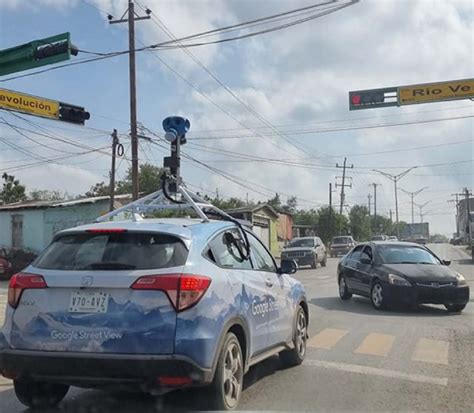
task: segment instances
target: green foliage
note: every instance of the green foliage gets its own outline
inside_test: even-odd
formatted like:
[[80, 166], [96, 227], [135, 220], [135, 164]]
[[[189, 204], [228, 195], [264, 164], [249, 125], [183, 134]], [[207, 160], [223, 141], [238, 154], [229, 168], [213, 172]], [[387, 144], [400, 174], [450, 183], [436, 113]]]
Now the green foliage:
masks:
[[349, 223], [347, 217], [344, 216], [337, 213], [332, 209], [328, 207], [323, 207], [318, 210], [318, 236], [326, 243], [330, 242], [333, 236], [340, 234], [347, 234], [349, 231]]
[[287, 200], [286, 204], [281, 207], [281, 209], [282, 211], [293, 215], [296, 213], [297, 209], [297, 197], [295, 196], [290, 196], [292, 197], [288, 197]]
[[[147, 163], [142, 163], [139, 168], [139, 189], [140, 193], [148, 194], [156, 191], [161, 188], [161, 176], [163, 172], [163, 169], [154, 165]], [[132, 192], [132, 170], [130, 166], [124, 179], [117, 181], [116, 185], [115, 194], [128, 194]], [[97, 183], [91, 187], [89, 191], [84, 194], [88, 197], [105, 196], [110, 195], [109, 185], [102, 181]]]
[[276, 193], [274, 197], [268, 200], [267, 203], [271, 206], [277, 211], [280, 211], [282, 206], [280, 197], [278, 193]]
[[354, 205], [351, 209], [349, 214], [350, 228], [351, 235], [358, 241], [364, 241], [370, 239], [371, 230], [370, 226], [371, 226], [370, 218], [368, 208], [364, 206], [360, 205]]
[[23, 201], [27, 198], [25, 191], [25, 186], [21, 185], [19, 181], [15, 179], [14, 175], [8, 175], [7, 173], [3, 173], [2, 178], [3, 182], [3, 186], [0, 192], [0, 203], [6, 204]]
[[41, 190], [38, 189], [36, 190], [31, 191], [28, 197], [30, 200], [39, 201], [53, 201], [66, 199], [68, 196], [64, 192], [64, 194], [59, 191]]
[[234, 197], [232, 197], [228, 199], [219, 198], [215, 197], [216, 198], [211, 198], [207, 196], [203, 197], [213, 205], [220, 209], [224, 210], [237, 208], [245, 206], [246, 204], [244, 201], [238, 198]]

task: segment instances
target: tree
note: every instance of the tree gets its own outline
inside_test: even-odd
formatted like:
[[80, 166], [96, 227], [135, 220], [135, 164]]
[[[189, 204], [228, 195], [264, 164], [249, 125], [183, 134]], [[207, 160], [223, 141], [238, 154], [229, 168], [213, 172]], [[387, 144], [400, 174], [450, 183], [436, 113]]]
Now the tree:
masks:
[[216, 198], [211, 198], [207, 196], [203, 197], [213, 205], [222, 210], [224, 210], [242, 207], [246, 205], [246, 203], [242, 200], [236, 197], [232, 197], [228, 199], [219, 198], [215, 197]]
[[97, 183], [91, 187], [89, 191], [85, 193], [85, 196], [88, 197], [109, 196], [110, 194], [110, 187], [102, 181], [102, 182]]
[[7, 173], [3, 173], [2, 177], [3, 183], [2, 191], [0, 191], [0, 202], [6, 204], [23, 201], [27, 198], [25, 191], [25, 186], [21, 185], [19, 181], [15, 179], [14, 175], [8, 175]]
[[267, 203], [271, 206], [277, 211], [280, 211], [282, 206], [280, 197], [278, 193], [276, 193], [274, 197], [268, 200]]
[[332, 210], [328, 207], [323, 207], [318, 210], [318, 236], [326, 243], [330, 242], [332, 238], [336, 234], [347, 234], [349, 231], [348, 219], [343, 215], [336, 213], [333, 208]]
[[[140, 164], [139, 173], [139, 189], [141, 193], [148, 194], [156, 191], [161, 188], [161, 177], [163, 173], [163, 169], [157, 166], [147, 163]], [[132, 191], [132, 170], [130, 166], [124, 179], [120, 180], [116, 183], [115, 194], [130, 194]], [[110, 192], [109, 185], [102, 181], [95, 184], [91, 187], [89, 191], [84, 194], [88, 197], [105, 196], [109, 196]]]
[[300, 210], [295, 213], [293, 217], [294, 224], [299, 225], [305, 225], [317, 227], [319, 219], [319, 215], [317, 210], [312, 209], [310, 210]]
[[[163, 173], [163, 168], [153, 165], [149, 163], [142, 163], [139, 168], [139, 190], [141, 193], [148, 194], [157, 191], [161, 188], [161, 177]], [[132, 192], [132, 168], [130, 167], [127, 172], [125, 179], [120, 181], [117, 183], [116, 192], [118, 194], [128, 194]]]
[[55, 190], [54, 191], [46, 190], [40, 190], [39, 189], [31, 191], [28, 197], [30, 200], [39, 201], [51, 201], [62, 200], [67, 198], [67, 195]]
[[286, 204], [281, 207], [281, 209], [282, 211], [293, 215], [296, 213], [297, 203], [297, 197], [295, 196], [290, 196], [292, 197], [288, 197], [287, 200]]
[[368, 208], [364, 206], [360, 205], [354, 205], [351, 209], [349, 214], [350, 228], [351, 234], [355, 239], [360, 241], [364, 241], [369, 239], [371, 230], [370, 229], [371, 223]]

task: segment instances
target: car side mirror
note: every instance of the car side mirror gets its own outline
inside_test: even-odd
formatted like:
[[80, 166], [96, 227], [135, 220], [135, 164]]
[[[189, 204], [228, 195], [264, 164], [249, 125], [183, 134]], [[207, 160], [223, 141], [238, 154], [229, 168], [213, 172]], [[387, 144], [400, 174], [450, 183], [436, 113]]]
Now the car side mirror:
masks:
[[448, 260], [444, 259], [443, 261], [442, 259], [442, 264], [446, 266], [449, 266], [451, 264], [451, 260]]
[[370, 258], [366, 257], [361, 257], [360, 260], [361, 263], [366, 265], [370, 265], [372, 262]]
[[278, 271], [281, 274], [293, 274], [297, 272], [298, 268], [298, 267], [297, 263], [293, 260], [282, 260], [279, 268]]

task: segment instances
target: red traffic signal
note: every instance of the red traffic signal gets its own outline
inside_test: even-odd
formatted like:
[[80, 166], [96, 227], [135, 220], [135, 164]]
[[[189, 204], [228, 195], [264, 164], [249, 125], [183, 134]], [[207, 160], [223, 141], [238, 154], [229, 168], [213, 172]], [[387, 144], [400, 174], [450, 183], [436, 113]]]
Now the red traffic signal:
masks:
[[379, 89], [365, 90], [353, 91], [349, 92], [349, 104], [350, 110], [362, 109], [366, 109], [379, 107], [392, 106], [397, 106], [396, 93], [396, 88], [387, 88], [383, 89]]

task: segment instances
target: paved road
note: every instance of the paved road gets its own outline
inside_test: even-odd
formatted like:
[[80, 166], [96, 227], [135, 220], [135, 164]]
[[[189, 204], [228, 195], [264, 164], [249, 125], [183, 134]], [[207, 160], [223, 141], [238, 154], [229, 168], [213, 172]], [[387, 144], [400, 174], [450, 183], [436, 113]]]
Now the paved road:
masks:
[[[245, 388], [240, 406], [241, 410], [328, 411], [359, 411], [376, 412], [385, 411], [468, 412], [474, 405], [474, 306], [472, 302], [462, 314], [448, 314], [442, 306], [422, 306], [417, 310], [378, 312], [374, 310], [367, 299], [355, 297], [345, 303], [338, 299], [335, 277], [337, 259], [330, 259], [327, 267], [314, 270], [300, 270], [295, 276], [306, 284], [311, 311], [310, 337], [307, 358], [302, 366], [286, 370], [280, 370], [277, 356], [253, 368], [246, 377]], [[196, 406], [202, 393], [198, 390], [174, 393], [160, 399], [142, 396], [73, 389], [61, 405], [66, 412], [142, 412], [190, 410]], [[430, 245], [441, 257], [453, 259], [452, 267], [465, 275], [471, 287], [474, 291], [474, 268], [468, 256], [461, 248], [443, 244]], [[4, 382], [0, 389], [0, 412], [19, 412], [24, 410], [15, 398], [9, 382]], [[0, 293], [0, 307], [6, 299]]]

